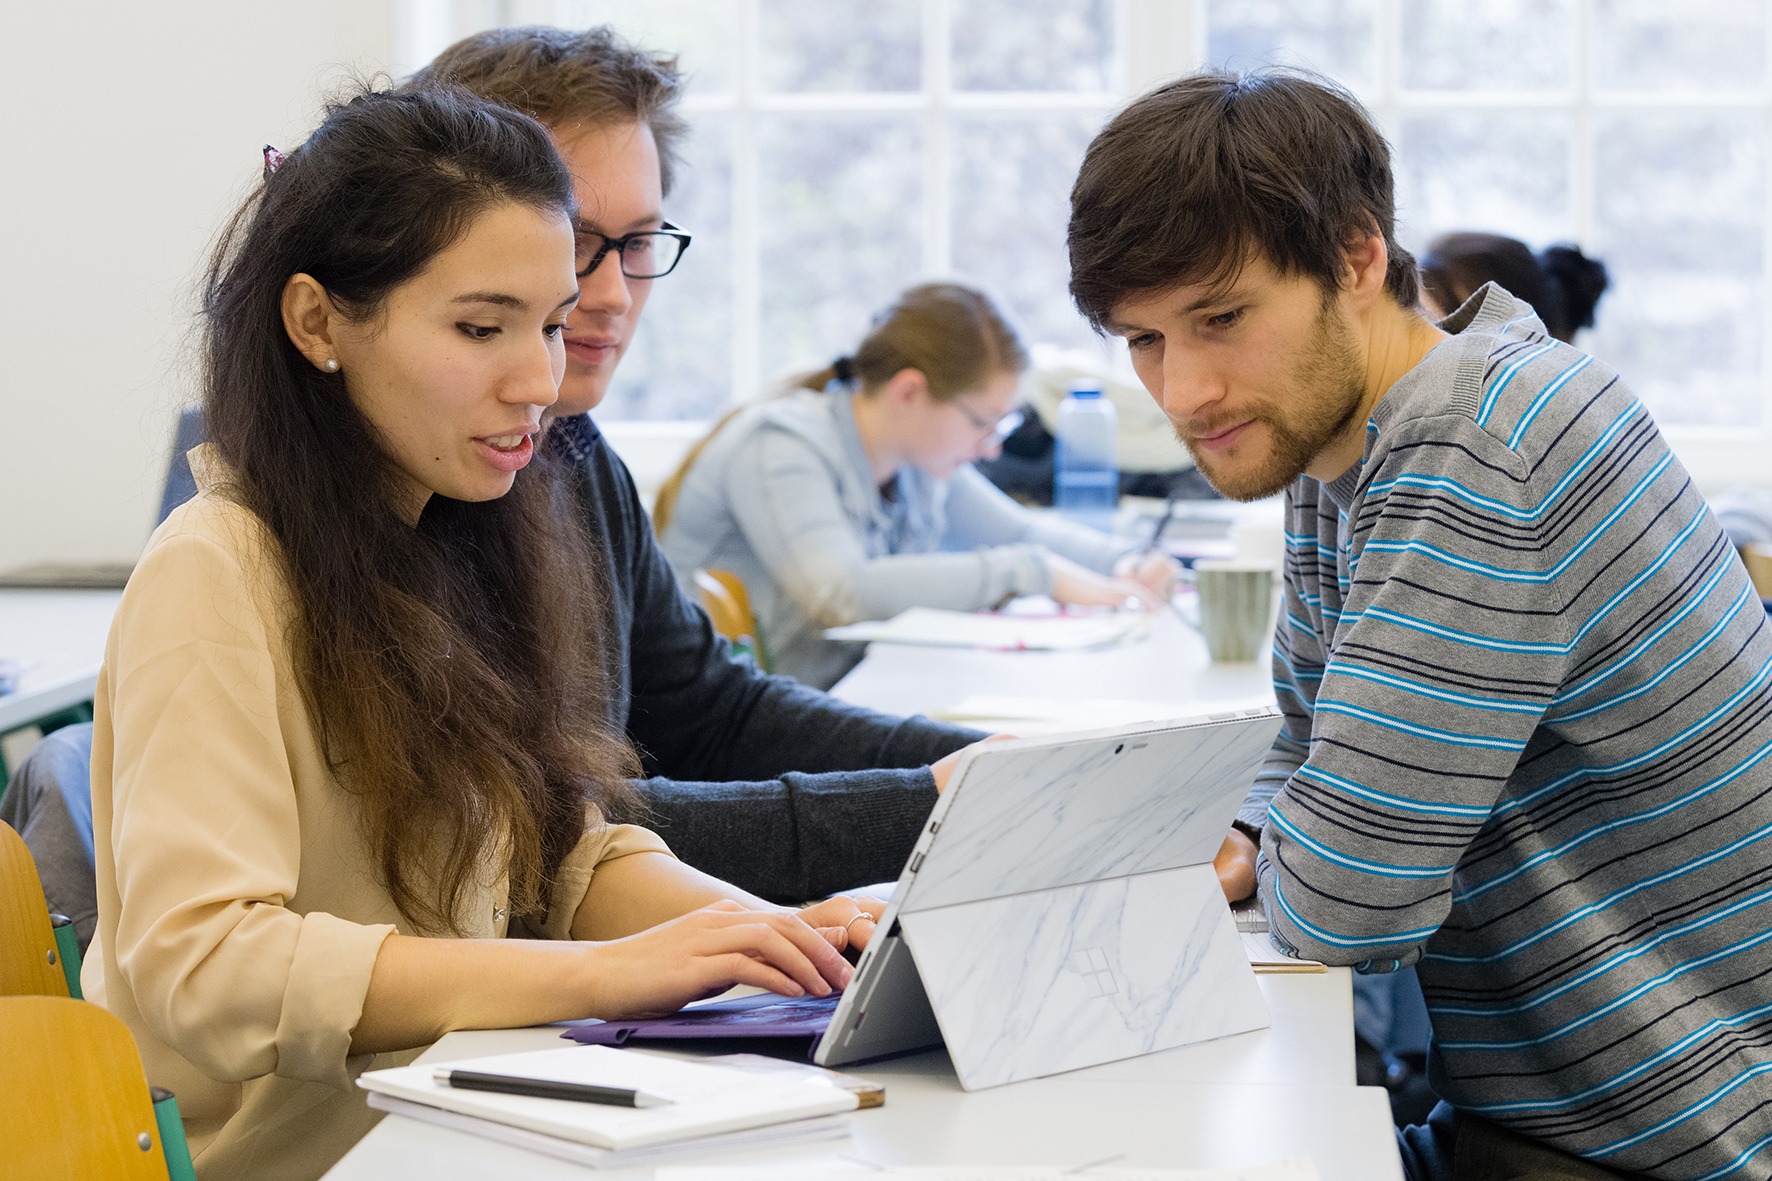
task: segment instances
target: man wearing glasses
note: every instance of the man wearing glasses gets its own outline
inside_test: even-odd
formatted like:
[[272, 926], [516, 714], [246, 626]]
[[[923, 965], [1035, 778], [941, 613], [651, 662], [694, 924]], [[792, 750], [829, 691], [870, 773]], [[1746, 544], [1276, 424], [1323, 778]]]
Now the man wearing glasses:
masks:
[[615, 688], [612, 723], [626, 729], [652, 778], [640, 785], [652, 812], [649, 819], [684, 861], [767, 898], [790, 902], [897, 876], [958, 749], [982, 735], [922, 719], [893, 718], [848, 706], [787, 678], [770, 677], [733, 660], [702, 612], [684, 597], [656, 544], [633, 480], [588, 415], [601, 401], [630, 342], [653, 283], [671, 274], [692, 238], [663, 220], [662, 208], [679, 163], [676, 147], [687, 126], [673, 108], [682, 87], [673, 60], [636, 50], [605, 29], [576, 32], [534, 27], [493, 30], [457, 42], [411, 82], [448, 81], [530, 112], [548, 126], [577, 181], [579, 301], [567, 320], [567, 364], [548, 442], [575, 467], [571, 477], [592, 534], [609, 558], [593, 576], [606, 581], [615, 637], [624, 647], [604, 655]]

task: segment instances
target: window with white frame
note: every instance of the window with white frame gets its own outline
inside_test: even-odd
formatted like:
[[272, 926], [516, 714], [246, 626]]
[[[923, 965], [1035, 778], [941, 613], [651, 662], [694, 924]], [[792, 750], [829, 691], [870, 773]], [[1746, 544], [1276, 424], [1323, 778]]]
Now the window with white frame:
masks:
[[1613, 285], [1599, 305], [1597, 327], [1578, 342], [1614, 365], [1662, 423], [1721, 432], [1772, 425], [1766, 357], [1768, 233], [1769, 24], [1764, 0], [1712, 0], [1688, 4], [1630, 0], [1206, 0], [1210, 61], [1236, 69], [1269, 62], [1307, 66], [1341, 80], [1369, 105], [1396, 149], [1400, 242], [1417, 252], [1438, 233], [1456, 229], [1502, 232], [1538, 248], [1573, 241], [1608, 265]]
[[[611, 24], [640, 45], [677, 53], [689, 81], [682, 109], [694, 129], [666, 215], [696, 235], [677, 272], [655, 284], [645, 317], [599, 418], [704, 419], [786, 369], [822, 366], [861, 338], [873, 313], [918, 279], [957, 275], [995, 294], [1029, 340], [1101, 348], [1069, 302], [1063, 237], [1069, 187], [1088, 141], [1123, 96], [1118, 80], [1115, 0], [869, 0], [867, 4], [809, 0], [553, 0], [502, 5], [498, 23]], [[460, 19], [432, 22], [430, 46], [405, 37], [414, 66], [468, 29]]]
[[825, 363], [864, 332], [869, 315], [916, 278], [957, 274], [997, 294], [1031, 341], [1094, 348], [1096, 340], [1069, 304], [1063, 241], [1070, 181], [1091, 135], [1126, 97], [1161, 76], [1204, 63], [1239, 68], [1282, 63], [1313, 68], [1348, 86], [1368, 105], [1396, 149], [1400, 241], [1415, 251], [1446, 229], [1490, 229], [1542, 246], [1570, 240], [1607, 264], [1614, 281], [1583, 344], [1616, 365], [1660, 420], [1690, 437], [1772, 427], [1772, 301], [1768, 301], [1768, 121], [1772, 116], [1766, 0], [1671, 5], [1659, 0], [1043, 0], [404, 0], [395, 40], [401, 67], [411, 69], [455, 38], [498, 23], [611, 24], [646, 46], [677, 53], [688, 76], [689, 159], [666, 213], [697, 236], [679, 271], [659, 284], [602, 419], [706, 419], [787, 367]]

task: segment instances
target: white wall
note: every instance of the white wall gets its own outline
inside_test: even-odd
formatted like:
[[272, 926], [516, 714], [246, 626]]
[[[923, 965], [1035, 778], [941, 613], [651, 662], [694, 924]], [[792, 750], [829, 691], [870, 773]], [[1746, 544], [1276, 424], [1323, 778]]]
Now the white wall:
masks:
[[213, 233], [258, 177], [262, 144], [292, 145], [317, 121], [321, 93], [351, 70], [385, 70], [388, 57], [388, 0], [308, 0], [300, 5], [183, 0], [157, 5], [96, 0], [72, 11], [53, 4], [8, 5], [0, 104], [6, 115], [0, 141], [0, 323], [7, 325], [0, 363], [0, 568], [41, 560], [128, 561], [136, 558], [154, 522], [177, 410], [194, 392], [188, 361], [196, 279]]

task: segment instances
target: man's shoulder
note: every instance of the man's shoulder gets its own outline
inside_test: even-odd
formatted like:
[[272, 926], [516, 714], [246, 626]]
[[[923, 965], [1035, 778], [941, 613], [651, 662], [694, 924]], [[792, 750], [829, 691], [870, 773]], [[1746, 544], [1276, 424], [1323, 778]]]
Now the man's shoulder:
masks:
[[[1498, 462], [1532, 472], [1568, 468], [1633, 422], [1654, 430], [1647, 414], [1613, 368], [1595, 356], [1549, 336], [1528, 306], [1496, 287], [1481, 309], [1423, 360], [1386, 398], [1374, 420], [1392, 445], [1463, 442], [1481, 452], [1472, 462]], [[1426, 463], [1428, 453], [1416, 445], [1411, 450]]]
[[586, 414], [556, 422], [549, 440], [556, 461], [569, 465], [577, 475], [577, 489], [588, 510], [600, 516], [632, 517], [643, 512], [637, 489], [627, 465]]

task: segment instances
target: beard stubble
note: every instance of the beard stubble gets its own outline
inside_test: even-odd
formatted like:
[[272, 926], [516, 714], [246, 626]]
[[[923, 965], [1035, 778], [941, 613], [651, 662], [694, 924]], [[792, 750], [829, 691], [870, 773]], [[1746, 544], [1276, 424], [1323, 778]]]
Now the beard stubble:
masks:
[[1304, 472], [1329, 443], [1343, 434], [1359, 412], [1365, 389], [1364, 373], [1351, 328], [1337, 314], [1333, 297], [1325, 297], [1312, 327], [1310, 339], [1293, 370], [1285, 408], [1273, 402], [1257, 403], [1251, 421], [1265, 423], [1272, 441], [1264, 458], [1233, 468], [1218, 457], [1198, 452], [1178, 428], [1177, 436], [1193, 457], [1197, 467], [1217, 491], [1232, 500], [1251, 501], [1277, 494]]

